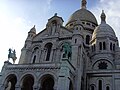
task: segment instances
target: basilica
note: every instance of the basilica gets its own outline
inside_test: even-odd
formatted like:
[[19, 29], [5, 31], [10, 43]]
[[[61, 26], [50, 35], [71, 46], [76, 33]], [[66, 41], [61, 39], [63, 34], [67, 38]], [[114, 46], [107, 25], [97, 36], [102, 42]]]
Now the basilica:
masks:
[[104, 11], [102, 11], [100, 16], [101, 20], [101, 24], [98, 24], [96, 18], [91, 11], [87, 10], [86, 5], [87, 7], [87, 0], [81, 0], [81, 8], [74, 12], [70, 17], [66, 24], [67, 25], [63, 25], [64, 20], [59, 16], [55, 13], [53, 17], [49, 18], [45, 28], [38, 33], [37, 34], [35, 26], [29, 31], [23, 47], [21, 50], [21, 55], [18, 64], [15, 64], [8, 61], [5, 61], [0, 74], [0, 90], [120, 90], [120, 49], [119, 45], [118, 40], [113, 29], [106, 21], [106, 15]]

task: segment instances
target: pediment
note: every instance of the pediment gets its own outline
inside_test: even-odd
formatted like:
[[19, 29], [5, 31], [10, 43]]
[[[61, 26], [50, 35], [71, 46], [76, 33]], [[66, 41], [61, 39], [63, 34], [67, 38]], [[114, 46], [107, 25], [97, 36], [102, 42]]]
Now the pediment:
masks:
[[37, 34], [36, 35], [33, 40], [36, 41], [40, 40], [41, 39], [54, 37], [58, 37], [61, 36], [59, 37], [71, 35], [72, 33], [72, 31], [68, 30], [68, 29], [62, 26], [61, 27], [56, 29], [55, 31], [54, 29], [54, 33], [51, 29], [47, 29], [47, 28], [43, 30]]

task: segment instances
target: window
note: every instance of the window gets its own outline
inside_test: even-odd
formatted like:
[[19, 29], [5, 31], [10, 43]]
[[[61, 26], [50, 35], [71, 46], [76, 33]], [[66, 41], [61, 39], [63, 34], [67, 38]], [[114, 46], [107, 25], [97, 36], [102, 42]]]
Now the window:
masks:
[[110, 43], [110, 50], [112, 50], [112, 43]]
[[35, 63], [36, 59], [36, 54], [33, 58], [33, 63]]
[[103, 50], [106, 50], [106, 44], [107, 43], [103, 42]]
[[76, 30], [78, 30], [78, 27], [76, 27]]
[[113, 44], [113, 51], [115, 51], [115, 44]]
[[55, 20], [53, 20], [52, 23], [53, 26], [56, 26], [57, 25], [57, 21]]
[[49, 61], [51, 52], [52, 47], [52, 43], [49, 43], [45, 45], [46, 53], [46, 61]]
[[32, 55], [32, 63], [35, 63], [36, 59], [38, 55], [39, 49], [38, 47], [35, 47]]
[[75, 43], [77, 43], [77, 39], [75, 39]]
[[95, 25], [93, 25], [91, 26], [95, 28]]
[[106, 90], [110, 90], [109, 85], [108, 87], [107, 85]]
[[70, 26], [73, 26], [73, 23], [71, 23]]
[[93, 84], [90, 89], [91, 90], [95, 90]]
[[82, 24], [85, 24], [85, 22], [82, 22]]
[[102, 90], [102, 80], [99, 80], [98, 85], [98, 90]]
[[102, 50], [102, 42], [99, 42], [99, 50]]
[[90, 36], [88, 34], [86, 37], [86, 44], [89, 45], [90, 40]]
[[107, 63], [103, 62], [100, 62], [98, 65], [99, 69], [107, 69], [108, 66]]
[[90, 23], [86, 23], [86, 24], [90, 26]]

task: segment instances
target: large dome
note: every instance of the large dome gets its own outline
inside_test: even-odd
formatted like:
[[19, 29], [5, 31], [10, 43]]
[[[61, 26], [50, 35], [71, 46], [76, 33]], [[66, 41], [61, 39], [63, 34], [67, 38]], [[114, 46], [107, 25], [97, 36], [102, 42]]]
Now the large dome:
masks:
[[97, 25], [97, 21], [95, 17], [89, 10], [83, 8], [79, 10], [78, 10], [70, 16], [70, 17], [67, 24], [65, 25], [71, 24], [69, 23], [73, 22], [77, 20], [86, 21], [96, 24], [94, 25]]

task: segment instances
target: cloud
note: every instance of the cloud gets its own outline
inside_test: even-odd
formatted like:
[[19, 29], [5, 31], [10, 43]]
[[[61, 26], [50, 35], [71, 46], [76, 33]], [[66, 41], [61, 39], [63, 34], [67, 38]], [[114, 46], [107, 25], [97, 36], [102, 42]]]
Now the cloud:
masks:
[[119, 9], [120, 11], [120, 4], [119, 6], [120, 0], [108, 0], [110, 1], [106, 0], [99, 0], [99, 3], [95, 6], [97, 7], [92, 8], [92, 10], [94, 13], [94, 14], [97, 18], [100, 24], [101, 19], [100, 21], [100, 17], [102, 10], [104, 10], [107, 17], [106, 20], [109, 25], [112, 26], [112, 27], [114, 30], [120, 42], [120, 33], [119, 28], [120, 30], [120, 24], [119, 26], [120, 22], [120, 14]]
[[47, 0], [47, 2], [48, 10], [51, 6], [51, 4], [53, 0]]

